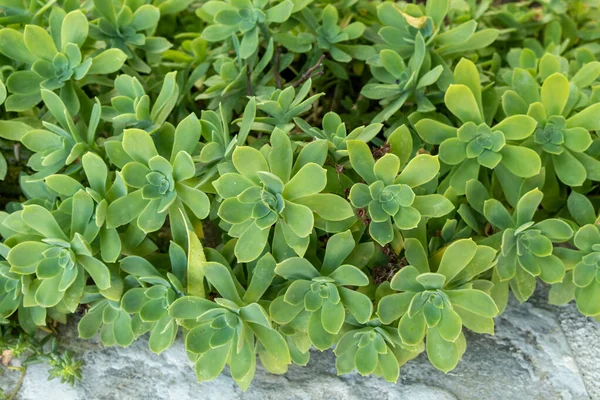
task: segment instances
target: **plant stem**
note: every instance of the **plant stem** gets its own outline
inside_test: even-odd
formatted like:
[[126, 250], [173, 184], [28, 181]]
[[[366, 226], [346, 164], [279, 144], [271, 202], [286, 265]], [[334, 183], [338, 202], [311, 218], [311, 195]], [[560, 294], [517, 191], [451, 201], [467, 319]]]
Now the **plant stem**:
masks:
[[315, 72], [318, 69], [322, 67], [322, 62], [327, 57], [323, 53], [319, 58], [316, 64], [309, 68], [301, 77], [291, 84], [295, 88], [300, 86], [306, 81], [311, 78], [323, 75], [324, 71], [322, 70]]
[[276, 88], [281, 90], [282, 86], [282, 82], [279, 69], [280, 67], [280, 62], [281, 48], [278, 46], [275, 51], [274, 60], [274, 71]]
[[251, 96], [252, 95], [252, 91], [251, 72], [249, 64], [246, 64], [246, 78], [247, 82], [246, 89], [246, 94], [247, 96]]
[[19, 380], [15, 388], [12, 393], [8, 396], [7, 400], [13, 400], [16, 396], [24, 381], [27, 369], [26, 367], [21, 367], [22, 372]]

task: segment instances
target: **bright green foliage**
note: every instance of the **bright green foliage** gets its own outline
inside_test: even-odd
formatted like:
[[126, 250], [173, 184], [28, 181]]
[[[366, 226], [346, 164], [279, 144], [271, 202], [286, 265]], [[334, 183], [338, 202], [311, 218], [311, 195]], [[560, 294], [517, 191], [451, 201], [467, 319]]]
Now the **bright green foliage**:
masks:
[[[28, 293], [23, 298], [24, 306], [40, 307], [37, 312], [46, 313], [45, 309], [55, 307], [58, 313], [67, 314], [75, 311], [82, 299], [87, 274], [91, 277], [98, 289], [105, 290], [111, 287], [111, 274], [106, 265], [95, 257], [91, 244], [98, 234], [99, 229], [92, 219], [94, 210], [93, 200], [85, 191], [80, 190], [53, 213], [41, 206], [32, 204], [3, 218], [4, 229], [12, 234], [4, 244], [11, 248], [5, 256], [11, 267], [9, 276], [15, 278], [14, 274], [21, 275], [21, 288], [13, 288]], [[37, 316], [38, 325], [45, 325], [45, 316]]]
[[336, 367], [339, 374], [345, 374], [357, 370], [362, 376], [371, 374], [383, 378], [389, 382], [396, 383], [399, 376], [399, 367], [414, 358], [423, 351], [422, 343], [415, 346], [410, 346], [403, 342], [396, 330], [384, 325], [377, 319], [372, 319], [364, 327], [358, 324], [341, 337], [335, 349], [336, 359]]
[[508, 281], [513, 292], [519, 301], [523, 302], [530, 297], [535, 289], [537, 277], [548, 283], [558, 283], [562, 281], [565, 274], [565, 267], [560, 258], [553, 254], [553, 243], [560, 243], [568, 241], [573, 236], [573, 230], [565, 221], [555, 218], [546, 219], [537, 223], [533, 221], [535, 213], [542, 200], [543, 193], [536, 188], [522, 196], [511, 216], [501, 203], [494, 199], [485, 200], [483, 211], [488, 221], [496, 228], [501, 230], [501, 247], [495, 271], [501, 281]]
[[93, 220], [98, 229], [99, 245], [101, 258], [106, 262], [115, 262], [120, 256], [122, 249], [121, 239], [117, 230], [106, 226], [106, 210], [111, 202], [126, 195], [127, 187], [121, 176], [117, 174], [113, 182], [108, 180], [108, 168], [103, 160], [96, 153], [88, 152], [81, 158], [83, 171], [90, 185], [86, 188], [76, 180], [60, 174], [51, 175], [45, 178], [46, 185], [60, 196], [66, 198], [73, 196], [80, 190], [85, 190], [95, 203], [95, 214]]
[[[443, 71], [443, 67], [439, 65], [429, 71], [428, 67], [431, 63], [431, 59], [427, 57], [425, 42], [421, 33], [417, 33], [414, 52], [407, 65], [399, 54], [392, 50], [387, 49], [380, 51], [380, 66], [372, 62], [371, 69], [374, 78], [380, 82], [365, 85], [361, 92], [366, 98], [381, 100], [380, 104], [383, 106], [383, 110], [374, 118], [373, 122], [382, 122], [387, 120], [399, 110], [406, 101], [410, 99], [417, 103], [417, 112], [424, 112], [434, 111], [435, 107], [427, 97], [426, 93], [427, 87], [435, 84]], [[427, 72], [421, 73], [422, 68]]]
[[126, 75], [120, 75], [115, 79], [114, 84], [117, 95], [110, 99], [112, 107], [107, 107], [103, 109], [103, 117], [111, 121], [116, 130], [126, 128], [136, 128], [145, 130], [152, 133], [161, 127], [173, 109], [178, 99], [179, 92], [179, 88], [176, 82], [176, 73], [173, 72], [166, 75], [164, 80], [156, 102], [151, 107], [150, 98], [145, 92], [144, 88], [137, 78]]
[[334, 112], [328, 112], [323, 118], [322, 125], [322, 129], [312, 127], [302, 119], [294, 117], [294, 121], [303, 132], [315, 139], [323, 139], [328, 141], [329, 152], [330, 152], [335, 161], [337, 161], [348, 156], [347, 146], [348, 140], [358, 140], [367, 143], [375, 137], [384, 125], [377, 123], [373, 123], [367, 126], [360, 126], [348, 133], [345, 123], [341, 119], [339, 115]]
[[[269, 279], [263, 280], [261, 275], [255, 275], [247, 291], [239, 288], [227, 267], [216, 262], [210, 262], [202, 265], [207, 280], [222, 297], [215, 298], [214, 302], [200, 297], [189, 296], [178, 299], [169, 309], [169, 315], [180, 320], [189, 331], [186, 336], [186, 349], [195, 362], [195, 370], [199, 380], [212, 380], [218, 376], [226, 364], [230, 366], [231, 375], [242, 389], [246, 389], [254, 376], [256, 367], [255, 346], [262, 345], [261, 360], [264, 356], [270, 360], [262, 364], [268, 367], [270, 362], [285, 365], [290, 364], [290, 354], [283, 336], [272, 327], [269, 316], [263, 307], [256, 302], [262, 293], [271, 283]], [[259, 261], [273, 265], [274, 260], [268, 253]], [[255, 278], [257, 283], [253, 285]]]
[[413, 4], [406, 4], [402, 10], [398, 4], [390, 2], [385, 2], [378, 6], [377, 13], [382, 25], [378, 33], [381, 38], [387, 45], [400, 53], [403, 58], [407, 58], [414, 53], [414, 48], [418, 45], [416, 39], [419, 33], [435, 51], [432, 55], [441, 60], [447, 57], [455, 58], [467, 52], [484, 48], [492, 43], [498, 37], [499, 31], [493, 28], [477, 31], [477, 21], [473, 19], [466, 20], [467, 15], [463, 16], [462, 21], [451, 27], [444, 27], [444, 19], [448, 14], [450, 3], [444, 0], [429, 0], [424, 10]]
[[175, 339], [178, 330], [176, 322], [168, 313], [169, 308], [179, 294], [184, 292], [182, 281], [186, 266], [186, 257], [183, 249], [172, 242], [169, 251], [173, 273], [167, 273], [166, 278], [159, 272], [146, 260], [140, 257], [132, 256], [126, 258], [121, 261], [120, 268], [135, 278], [140, 287], [135, 287], [129, 290], [122, 296], [121, 303], [122, 310], [133, 315], [131, 319], [131, 328], [136, 338], [149, 331], [149, 349], [158, 354], [170, 347]]
[[151, 67], [137, 54], [136, 49], [142, 49], [149, 58], [153, 54], [159, 54], [172, 46], [165, 38], [150, 36], [156, 28], [160, 17], [160, 8], [141, 2], [123, 2], [111, 0], [93, 0], [96, 19], [90, 25], [90, 36], [96, 40], [105, 42], [107, 47], [119, 49], [126, 54], [130, 66], [141, 73], [150, 73]]
[[499, 167], [518, 177], [524, 178], [531, 177], [539, 173], [541, 166], [540, 158], [534, 151], [518, 144], [533, 133], [536, 126], [535, 120], [528, 116], [512, 116], [493, 126], [486, 123], [482, 100], [482, 91], [476, 66], [466, 59], [461, 59], [454, 72], [455, 83], [451, 85], [446, 92], [444, 100], [447, 107], [462, 125], [457, 128], [429, 119], [423, 119], [415, 124], [415, 129], [425, 142], [439, 145], [439, 156], [441, 161], [453, 167], [446, 179], [457, 194], [464, 194], [466, 182], [478, 177], [481, 166], [491, 169]]
[[204, 192], [194, 187], [195, 166], [190, 154], [194, 152], [196, 144], [200, 136], [201, 125], [193, 113], [180, 123], [173, 134], [173, 144], [168, 154], [160, 155], [150, 134], [140, 129], [126, 129], [121, 143], [116, 142], [112, 151], [120, 154], [124, 163], [121, 169], [121, 175], [124, 181], [131, 189], [126, 195], [117, 199], [108, 206], [106, 217], [107, 228], [114, 228], [136, 220], [137, 227], [146, 233], [156, 231], [162, 227], [168, 214], [180, 213], [184, 205], [190, 210], [190, 214], [201, 220], [208, 215], [210, 205], [208, 197]]
[[104, 346], [111, 346], [118, 345], [124, 347], [129, 346], [135, 339], [135, 335], [133, 331], [131, 317], [126, 311], [122, 309], [117, 301], [112, 301], [105, 298], [100, 298], [92, 302], [90, 309], [78, 324], [78, 331], [81, 338], [88, 339], [94, 337], [99, 329], [99, 336]]
[[600, 293], [600, 232], [595, 224], [587, 224], [582, 227], [575, 233], [574, 240], [575, 245], [582, 253], [581, 261], [576, 264], [573, 270], [573, 282], [576, 287], [575, 296], [579, 311], [585, 315], [592, 316], [600, 315], [600, 303], [598, 300]]
[[403, 343], [414, 346], [419, 345], [425, 337], [427, 355], [435, 367], [445, 372], [453, 369], [466, 349], [466, 342], [462, 330], [462, 326], [479, 333], [493, 333], [494, 322], [492, 318], [498, 314], [498, 308], [487, 292], [490, 287], [487, 281], [480, 282], [474, 279], [483, 272], [491, 268], [496, 254], [495, 250], [487, 246], [478, 245], [470, 239], [459, 240], [441, 250], [439, 264], [435, 266], [438, 254], [429, 259], [420, 242], [414, 239], [409, 239], [406, 243], [406, 255], [409, 265], [403, 268], [395, 275], [390, 284], [391, 289], [400, 292], [383, 297], [379, 303], [377, 312], [382, 322], [389, 323], [398, 320], [398, 333]]
[[29, 159], [28, 164], [36, 173], [26, 179], [32, 182], [35, 182], [57, 172], [61, 169], [72, 164], [80, 157], [88, 151], [97, 149], [96, 140], [96, 133], [100, 119], [100, 105], [97, 101], [92, 108], [89, 123], [81, 123], [76, 124], [66, 106], [56, 94], [48, 90], [42, 89], [42, 97], [47, 108], [58, 123], [58, 125], [45, 121], [42, 124], [45, 129], [34, 129], [25, 125], [19, 129], [15, 138], [35, 154]]
[[235, 34], [239, 33], [243, 36], [239, 45], [239, 54], [242, 59], [247, 59], [255, 53], [259, 45], [259, 32], [272, 23], [283, 23], [289, 18], [295, 5], [291, 0], [287, 0], [275, 5], [270, 5], [268, 0], [257, 0], [217, 1], [213, 0], [205, 3], [197, 12], [198, 16], [212, 24], [202, 32], [202, 37], [211, 42], [216, 42], [231, 38]]
[[[575, 303], [582, 314], [600, 320], [600, 230], [598, 223], [600, 168], [600, 108], [600, 7], [594, 0], [514, 2], [429, 0], [425, 2], [272, 0], [68, 0], [0, 1], [0, 335], [10, 335], [10, 343], [36, 339], [78, 313], [80, 338], [98, 337], [104, 346], [127, 346], [146, 335], [150, 350], [160, 355], [181, 335], [199, 380], [213, 380], [226, 368], [243, 391], [250, 386], [259, 361], [270, 373], [283, 374], [293, 365], [308, 365], [312, 351], [334, 349], [337, 373], [371, 374], [396, 383], [403, 365], [424, 351], [434, 367], [446, 373], [457, 366], [473, 334], [494, 334], [494, 319], [507, 308], [510, 292], [522, 303], [532, 296], [537, 285], [549, 285], [550, 304]], [[35, 350], [52, 364], [51, 375], [72, 383], [80, 374], [81, 365], [69, 356]]]
[[267, 129], [271, 131], [275, 128], [281, 129], [287, 132], [293, 128], [292, 119], [308, 111], [311, 107], [323, 94], [314, 95], [306, 99], [305, 98], [309, 93], [312, 81], [309, 79], [296, 91], [292, 85], [283, 90], [274, 90], [266, 100], [259, 99], [256, 107], [268, 115], [265, 117], [260, 117], [256, 118], [257, 123], [261, 123], [261, 129]]
[[349, 230], [332, 236], [327, 243], [323, 263], [320, 269], [315, 268], [308, 260], [297, 257], [288, 258], [277, 265], [274, 272], [291, 283], [284, 293], [271, 303], [270, 312], [274, 321], [282, 325], [293, 324], [295, 328], [307, 332], [310, 342], [318, 349], [325, 350], [332, 346], [345, 321], [347, 309], [359, 323], [365, 323], [370, 319], [372, 312], [372, 303], [368, 296], [348, 288], [345, 286], [358, 287], [369, 285], [368, 277], [357, 267], [343, 262], [354, 251], [355, 243]]
[[[274, 78], [274, 70], [267, 68], [274, 55], [274, 42], [270, 40], [264, 53], [260, 56], [257, 51], [242, 65], [238, 59], [223, 57], [217, 58], [211, 66], [215, 73], [204, 82], [206, 89], [197, 95], [196, 100], [210, 100], [207, 104], [208, 109], [224, 108], [229, 113], [232, 109], [241, 110], [247, 99], [246, 95], [254, 93], [271, 93], [274, 89], [269, 84]], [[291, 63], [291, 58], [282, 56], [280, 58], [280, 70]]]
[[320, 49], [328, 52], [334, 60], [344, 63], [352, 60], [352, 58], [365, 59], [370, 55], [370, 52], [366, 51], [361, 47], [357, 46], [353, 46], [343, 43], [361, 37], [365, 29], [364, 23], [359, 22], [355, 22], [348, 24], [343, 28], [338, 25], [339, 21], [339, 16], [337, 8], [333, 5], [329, 4], [323, 9], [319, 26], [316, 29], [316, 36], [317, 44]]
[[37, 25], [26, 25], [23, 34], [11, 28], [5, 28], [0, 31], [0, 52], [16, 62], [30, 65], [30, 69], [12, 73], [6, 83], [11, 95], [7, 98], [6, 108], [10, 111], [25, 111], [41, 101], [40, 89], [53, 90], [60, 90], [60, 96], [70, 112], [76, 114], [80, 106], [75, 87], [72, 80], [79, 81], [89, 74], [108, 74], [119, 70], [126, 59], [126, 54], [117, 49], [111, 49], [84, 57], [82, 47], [87, 39], [89, 28], [87, 17], [79, 10], [66, 13], [60, 8], [54, 8], [51, 14], [50, 33]]
[[392, 241], [394, 237], [394, 226], [401, 230], [408, 230], [416, 228], [424, 217], [441, 217], [449, 213], [454, 207], [448, 199], [439, 194], [416, 195], [414, 190], [420, 186], [426, 184], [436, 177], [439, 171], [439, 163], [436, 156], [420, 155], [412, 159], [398, 175], [401, 161], [395, 154], [387, 154], [375, 162], [367, 145], [361, 141], [353, 140], [348, 142], [350, 161], [353, 168], [363, 179], [367, 183], [355, 183], [350, 190], [349, 198], [353, 206], [359, 208], [367, 208], [370, 219], [369, 232], [372, 238], [382, 246]]
[[[585, 152], [593, 144], [590, 132], [600, 129], [596, 116], [600, 109], [600, 103], [586, 104], [586, 96], [580, 93], [576, 83], [570, 83], [566, 76], [559, 72], [555, 72], [545, 78], [541, 87], [527, 70], [516, 68], [512, 76], [513, 89], [505, 92], [502, 99], [502, 105], [506, 114], [512, 116], [526, 114], [537, 120], [537, 127], [532, 137], [524, 143], [542, 155], [543, 165], [547, 170], [555, 172], [557, 178], [563, 183], [572, 187], [581, 186], [586, 179], [599, 181], [600, 162]], [[600, 74], [600, 64], [588, 63], [585, 67], [593, 67], [594, 71], [589, 68], [579, 70], [586, 75], [591, 75], [589, 81], [593, 82]], [[545, 178], [548, 186], [556, 186], [555, 178], [550, 175]], [[580, 83], [587, 78], [576, 76], [576, 82]]]
[[202, 134], [205, 138], [207, 142], [202, 148], [198, 160], [205, 164], [214, 164], [220, 161], [231, 161], [233, 150], [239, 145], [243, 145], [246, 141], [256, 115], [256, 103], [255, 99], [251, 99], [245, 107], [243, 116], [239, 131], [236, 136], [232, 138], [230, 134], [229, 121], [224, 114], [223, 107], [220, 106], [219, 113], [212, 111], [203, 111], [201, 120], [202, 130]]
[[232, 155], [233, 171], [224, 173], [214, 184], [218, 194], [224, 199], [219, 208], [218, 214], [223, 221], [229, 224], [229, 236], [238, 237], [234, 253], [240, 262], [254, 261], [263, 251], [267, 243], [272, 225], [282, 232], [285, 243], [299, 256], [303, 256], [308, 246], [314, 225], [314, 213], [326, 221], [341, 221], [354, 217], [349, 204], [342, 198], [332, 193], [321, 193], [327, 184], [326, 172], [322, 165], [326, 154], [319, 154], [319, 149], [305, 148], [303, 157], [299, 156], [293, 168], [293, 154], [291, 142], [286, 134], [281, 130], [276, 128], [271, 135], [271, 147], [263, 147], [262, 151], [246, 146], [236, 148]]

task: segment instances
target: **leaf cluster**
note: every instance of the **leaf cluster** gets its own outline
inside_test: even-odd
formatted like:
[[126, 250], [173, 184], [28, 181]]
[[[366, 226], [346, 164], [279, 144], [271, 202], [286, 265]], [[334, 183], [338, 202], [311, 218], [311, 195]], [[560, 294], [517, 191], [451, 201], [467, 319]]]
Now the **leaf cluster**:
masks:
[[[291, 364], [307, 365], [311, 349], [335, 349], [337, 373], [373, 374], [396, 383], [402, 366], [424, 351], [434, 367], [449, 373], [468, 349], [466, 330], [481, 334], [494, 334], [494, 319], [505, 310], [510, 293], [521, 303], [530, 298], [539, 282], [551, 285], [549, 301], [555, 305], [574, 301], [583, 315], [600, 319], [600, 231], [598, 227], [598, 183], [600, 179], [600, 14], [597, 2], [583, 0], [505, 3], [435, 0], [425, 2], [284, 0], [61, 0], [5, 3], [0, 20], [0, 238], [0, 321], [17, 325], [29, 335], [81, 313], [79, 336], [86, 339], [98, 335], [105, 346], [127, 346], [146, 333], [153, 353], [166, 351], [181, 331], [199, 381], [216, 379], [226, 366], [242, 390], [250, 386], [259, 361], [270, 372], [284, 374]], [[72, 382], [81, 366], [67, 355], [53, 358], [53, 375]]]

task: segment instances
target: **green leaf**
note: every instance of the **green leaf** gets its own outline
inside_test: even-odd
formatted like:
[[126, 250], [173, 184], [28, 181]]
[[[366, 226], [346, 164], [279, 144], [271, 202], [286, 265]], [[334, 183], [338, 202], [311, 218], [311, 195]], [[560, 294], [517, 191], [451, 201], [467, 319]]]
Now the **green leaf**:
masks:
[[544, 236], [548, 237], [551, 241], [556, 242], [564, 242], [570, 239], [573, 235], [573, 231], [570, 225], [564, 221], [556, 218], [551, 218], [540, 222], [534, 225], [534, 229], [539, 229]]
[[174, 301], [169, 308], [169, 315], [174, 318], [183, 319], [196, 319], [204, 313], [210, 310], [221, 307], [212, 301], [200, 297], [187, 295]]
[[251, 324], [251, 328], [257, 338], [269, 353], [273, 357], [280, 363], [285, 364], [291, 364], [290, 353], [286, 341], [280, 333], [273, 329], [267, 328], [261, 325]]
[[105, 264], [93, 257], [88, 256], [84, 255], [80, 255], [77, 259], [92, 278], [99, 289], [104, 290], [108, 289], [111, 285], [110, 276], [110, 272]]
[[455, 67], [454, 74], [455, 83], [464, 85], [470, 89], [476, 101], [479, 110], [483, 110], [481, 95], [481, 86], [479, 73], [474, 63], [470, 60], [466, 58], [462, 58]]
[[493, 132], [497, 130], [502, 132], [507, 140], [522, 140], [530, 136], [534, 131], [537, 126], [537, 121], [534, 119], [526, 115], [513, 115], [504, 119], [492, 128]]
[[398, 327], [398, 331], [401, 338], [403, 342], [409, 345], [416, 345], [420, 343], [425, 336], [426, 330], [426, 325], [425, 318], [422, 312], [419, 312], [411, 318], [408, 313], [404, 314], [400, 320]]
[[587, 129], [589, 131], [595, 131], [600, 130], [600, 122], [596, 117], [600, 111], [600, 102], [595, 104], [591, 105], [574, 115], [567, 119], [567, 127], [572, 128], [579, 127]]
[[39, 233], [46, 238], [54, 238], [56, 239], [69, 240], [65, 234], [56, 221], [53, 215], [46, 208], [36, 205], [31, 205], [24, 208], [21, 216], [24, 222]]
[[552, 154], [552, 159], [555, 169], [556, 174], [560, 181], [569, 186], [574, 187], [581, 186], [584, 182], [587, 176], [587, 172], [584, 166], [570, 151], [565, 149], [560, 155]]
[[501, 164], [505, 166], [510, 172], [519, 177], [526, 178], [534, 176], [538, 174], [541, 168], [541, 161], [539, 155], [534, 150], [524, 147], [510, 145], [506, 144], [500, 152], [502, 156]]
[[[542, 201], [544, 194], [538, 189], [533, 189], [525, 194], [520, 198], [515, 211], [516, 226], [518, 227], [533, 220], [533, 218], [538, 208]], [[502, 212], [498, 210], [496, 213], [499, 214]], [[508, 227], [512, 225], [504, 225], [504, 226]], [[503, 225], [496, 225], [502, 227]]]
[[405, 65], [401, 57], [396, 52], [392, 50], [385, 49], [380, 52], [381, 61], [384, 67], [394, 78], [399, 79], [403, 78], [403, 76], [405, 69]]
[[459, 315], [453, 309], [448, 307], [444, 307], [441, 311], [442, 317], [437, 327], [438, 330], [443, 339], [449, 342], [454, 342], [462, 332], [462, 321]]
[[105, 50], [96, 56], [92, 58], [92, 64], [89, 69], [87, 73], [92, 74], [107, 75], [119, 71], [122, 67], [127, 59], [127, 55], [120, 49], [113, 48]]
[[138, 31], [151, 29], [155, 27], [159, 20], [160, 16], [160, 12], [158, 8], [151, 5], [145, 4], [136, 9], [131, 22], [131, 26], [138, 30]]
[[543, 81], [541, 92], [541, 101], [545, 108], [548, 116], [557, 115], [561, 115], [569, 97], [569, 83], [566, 77], [560, 73], [554, 73]]
[[432, 180], [439, 173], [440, 166], [438, 157], [424, 154], [419, 154], [408, 163], [394, 182], [397, 184], [405, 184], [412, 188], [414, 188], [424, 184]]
[[77, 10], [68, 13], [63, 20], [61, 30], [61, 48], [64, 49], [67, 43], [73, 43], [80, 47], [81, 47], [87, 38], [88, 34], [89, 26], [87, 18], [81, 11]]
[[[222, 371], [226, 363], [232, 349], [230, 345], [223, 345], [212, 349], [211, 349], [201, 354], [197, 359], [195, 363], [195, 370], [198, 381], [209, 381], [218, 377]], [[188, 335], [189, 338], [192, 332], [192, 330]]]
[[472, 239], [462, 239], [454, 242], [446, 248], [442, 256], [437, 273], [444, 275], [449, 283], [473, 258], [477, 250], [477, 246]]
[[386, 324], [389, 324], [396, 320], [406, 313], [415, 294], [414, 292], [405, 292], [401, 293], [396, 293], [383, 297], [378, 303], [377, 314], [382, 322]]
[[288, 19], [291, 14], [294, 7], [294, 2], [286, 0], [270, 8], [266, 11], [266, 15], [267, 21], [275, 23], [283, 23]]
[[139, 129], [128, 129], [124, 131], [123, 140], [123, 149], [130, 157], [136, 161], [146, 165], [150, 159], [158, 155], [155, 145], [149, 133]]
[[324, 275], [329, 275], [337, 269], [350, 254], [351, 254], [355, 247], [355, 242], [351, 232], [348, 230], [331, 236], [327, 242], [325, 253], [321, 269], [321, 273]]
[[258, 176], [258, 171], [263, 171], [270, 172], [267, 161], [263, 155], [257, 150], [250, 147], [242, 146], [235, 149], [232, 156], [232, 161], [238, 172], [255, 184], [260, 185], [260, 180]]
[[369, 184], [373, 183], [377, 180], [374, 171], [375, 162], [368, 145], [362, 141], [354, 140], [348, 140], [347, 143], [348, 152], [353, 169]]
[[549, 284], [554, 284], [562, 282], [565, 275], [565, 267], [563, 262], [559, 258], [552, 254], [549, 255], [549, 256], [541, 258], [539, 263], [541, 267], [540, 279]]
[[470, 88], [461, 84], [454, 84], [449, 86], [444, 98], [445, 103], [449, 110], [464, 123], [469, 122], [473, 122], [477, 124], [484, 123], [482, 113], [478, 106], [476, 98]]
[[577, 307], [579, 311], [583, 314], [587, 316], [594, 316], [600, 314], [600, 284], [597, 280], [593, 280], [590, 285], [580, 289], [576, 290], [576, 297]]
[[117, 25], [117, 17], [114, 6], [112, 2], [106, 2], [102, 0], [94, 0], [94, 5], [95, 9], [101, 16], [105, 18], [113, 25]]
[[282, 129], [275, 129], [271, 135], [271, 141], [272, 149], [269, 155], [269, 164], [271, 172], [280, 178], [284, 182], [288, 181], [291, 173], [293, 156], [292, 151], [291, 142], [287, 134]]
[[466, 149], [467, 151], [467, 143], [462, 141], [457, 138], [450, 138], [444, 141], [443, 141], [439, 148], [439, 156], [443, 162], [449, 165], [455, 165], [459, 164], [463, 162], [467, 156]]
[[445, 292], [450, 300], [452, 305], [466, 310], [482, 317], [487, 317], [491, 318], [496, 316], [499, 311], [495, 303], [491, 297], [483, 291], [472, 289], [460, 289], [458, 290], [450, 290]]
[[451, 212], [454, 208], [454, 206], [450, 200], [443, 196], [438, 194], [432, 194], [430, 195], [416, 196], [412, 205], [416, 209], [417, 209], [422, 216], [427, 217], [431, 217], [435, 218], [444, 216]]
[[16, 61], [31, 65], [37, 60], [37, 57], [31, 54], [27, 48], [23, 34], [16, 30], [9, 28], [4, 28], [0, 30], [0, 52], [1, 52], [8, 57]]
[[347, 265], [342, 265], [332, 272], [329, 276], [334, 279], [337, 285], [350, 286], [364, 286], [368, 285], [369, 281], [368, 277], [359, 269], [353, 266], [345, 264]]
[[83, 339], [90, 339], [95, 335], [102, 324], [102, 309], [97, 307], [85, 314], [79, 322], [78, 329], [79, 337]]
[[102, 195], [106, 189], [106, 183], [108, 175], [108, 169], [101, 157], [94, 153], [88, 151], [82, 158], [82, 165], [91, 188]]
[[285, 184], [283, 192], [284, 198], [291, 201], [321, 192], [325, 188], [327, 181], [326, 170], [315, 163], [307, 163]]
[[362, 293], [343, 287], [338, 287], [339, 295], [340, 293], [341, 302], [346, 308], [356, 319], [360, 323], [366, 323], [371, 318], [373, 310], [373, 303], [369, 297]]
[[309, 338], [312, 344], [318, 349], [322, 351], [329, 349], [333, 345], [335, 341], [336, 336], [328, 332], [323, 328], [322, 321], [322, 309], [319, 309], [318, 311], [311, 313], [308, 323], [308, 328], [307, 330]]
[[577, 248], [583, 251], [588, 252], [593, 252], [592, 246], [600, 243], [600, 233], [597, 227], [593, 224], [588, 224], [581, 227], [576, 233], [574, 239], [574, 243]]
[[457, 128], [451, 126], [435, 120], [429, 119], [421, 119], [414, 125], [416, 130], [419, 135], [426, 143], [435, 144], [441, 144], [443, 141], [457, 136]]
[[326, 193], [321, 194], [317, 194], [306, 196], [296, 200], [295, 203], [305, 205], [322, 218], [328, 221], [341, 221], [355, 216], [349, 203], [341, 197], [334, 194]]
[[310, 280], [321, 275], [319, 273], [312, 265], [309, 261], [303, 258], [295, 257], [293, 258], [289, 258], [278, 264], [275, 269], [275, 273], [289, 280], [295, 280], [299, 279]]
[[307, 237], [312, 231], [314, 222], [314, 218], [312, 212], [308, 207], [290, 202], [286, 202], [281, 215], [287, 224], [295, 234], [302, 238]]
[[385, 185], [391, 185], [396, 177], [400, 168], [400, 159], [396, 155], [388, 153], [378, 160], [377, 161], [374, 166], [373, 171], [377, 179], [383, 181]]
[[323, 327], [328, 333], [335, 334], [339, 333], [345, 319], [345, 310], [344, 305], [339, 301], [336, 305], [329, 300], [324, 300], [321, 314]]
[[112, 202], [108, 207], [106, 218], [106, 224], [107, 228], [114, 228], [129, 223], [139, 216], [145, 207], [148, 201], [143, 198], [141, 190], [137, 190]]
[[588, 224], [593, 224], [596, 219], [596, 213], [592, 204], [587, 197], [579, 193], [572, 191], [567, 200], [567, 204], [569, 212], [577, 223], [581, 226]]
[[509, 116], [514, 116], [520, 114], [527, 114], [528, 109], [528, 105], [515, 91], [511, 90], [507, 90], [502, 96], [502, 107], [505, 113]]
[[267, 242], [270, 230], [270, 228], [262, 229], [257, 226], [256, 223], [252, 223], [242, 234], [235, 245], [235, 254], [239, 262], [249, 262], [254, 260], [260, 256]]
[[41, 27], [34, 25], [26, 25], [24, 31], [24, 38], [25, 44], [30, 53], [36, 57], [50, 61], [52, 61], [58, 51], [50, 35]]
[[256, 267], [253, 272], [251, 280], [246, 292], [243, 297], [244, 302], [246, 303], [258, 301], [269, 288], [275, 275], [276, 261], [269, 252], [258, 260]]
[[571, 82], [578, 86], [580, 88], [586, 87], [594, 83], [600, 75], [600, 62], [593, 61], [587, 63], [577, 71], [573, 77], [571, 78]]
[[372, 343], [370, 343], [363, 347], [359, 347], [356, 352], [355, 359], [356, 369], [360, 374], [365, 376], [373, 373], [377, 367], [378, 363], [378, 354], [374, 347]]
[[[210, 202], [208, 196], [203, 192], [201, 190], [195, 189], [183, 184], [177, 184], [176, 186], [178, 198], [183, 201], [185, 205], [189, 208], [196, 217], [200, 219], [203, 219], [207, 217], [210, 211]], [[187, 154], [186, 152], [181, 154]]]
[[244, 305], [234, 283], [232, 276], [227, 268], [222, 264], [215, 262], [207, 262], [202, 264], [202, 269], [206, 278], [222, 297], [232, 301], [239, 305]]
[[149, 342], [149, 347], [151, 351], [157, 354], [160, 354], [171, 346], [177, 336], [178, 327], [175, 321], [167, 315], [165, 315], [159, 320], [151, 331]]
[[37, 289], [35, 293], [35, 300], [38, 305], [45, 308], [49, 308], [57, 305], [62, 299], [64, 295], [64, 291], [59, 291], [58, 287], [62, 279], [63, 274], [59, 274], [54, 277], [49, 279], [43, 279]]
[[426, 349], [429, 360], [436, 368], [446, 373], [455, 368], [461, 356], [457, 343], [446, 341], [442, 336], [439, 328], [432, 328], [428, 330], [426, 342]]

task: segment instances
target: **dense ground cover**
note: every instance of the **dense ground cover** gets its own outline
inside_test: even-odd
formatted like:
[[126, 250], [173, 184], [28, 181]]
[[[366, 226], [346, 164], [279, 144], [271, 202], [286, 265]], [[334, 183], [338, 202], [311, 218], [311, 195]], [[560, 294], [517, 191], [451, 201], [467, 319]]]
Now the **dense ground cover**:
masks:
[[[539, 280], [551, 285], [549, 302], [560, 305], [574, 300], [583, 315], [600, 317], [600, 233], [597, 223], [597, 183], [600, 179], [600, 83], [598, 0], [511, 2], [430, 0], [425, 4], [366, 1], [256, 0], [202, 1], [186, 0], [4, 1], [0, 1], [1, 178], [0, 310], [5, 348], [53, 363], [53, 375], [73, 382], [81, 365], [70, 356], [42, 350], [57, 324], [80, 312], [79, 336], [89, 339], [98, 333], [104, 345], [127, 346], [148, 332], [150, 349], [158, 354], [171, 346], [179, 330], [185, 334], [186, 347], [200, 381], [214, 379], [226, 365], [241, 388], [250, 386], [258, 359], [271, 373], [284, 373], [291, 363], [306, 365], [310, 348], [335, 349], [337, 372], [371, 374], [396, 382], [401, 366], [425, 350], [433, 366], [448, 373], [468, 350], [463, 328], [482, 334], [494, 334], [494, 318], [504, 311], [510, 292], [522, 303], [531, 296]], [[39, 329], [51, 333], [41, 342], [32, 338]]]

